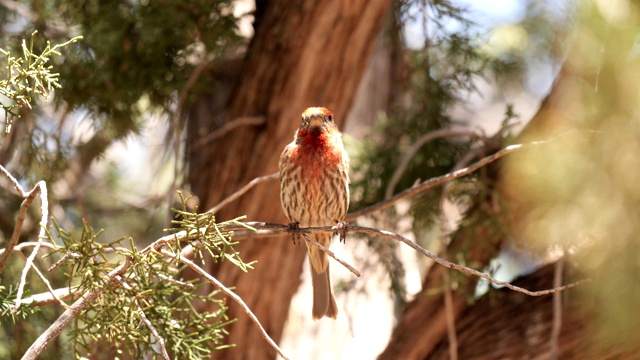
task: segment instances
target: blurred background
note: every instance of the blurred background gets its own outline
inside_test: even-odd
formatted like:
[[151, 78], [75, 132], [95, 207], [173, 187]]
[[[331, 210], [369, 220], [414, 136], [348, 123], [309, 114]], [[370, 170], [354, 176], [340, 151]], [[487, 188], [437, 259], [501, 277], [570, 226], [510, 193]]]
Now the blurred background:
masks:
[[[364, 274], [359, 278], [333, 261], [332, 278], [340, 313], [337, 320], [311, 320], [311, 288], [305, 246], [293, 246], [288, 237], [242, 239], [237, 247], [245, 259], [259, 261], [248, 274], [226, 263], [207, 262], [207, 271], [239, 294], [286, 353], [296, 359], [505, 359], [570, 359], [639, 358], [640, 246], [637, 236], [640, 224], [640, 124], [637, 110], [640, 54], [639, 3], [629, 0], [540, 1], [514, 0], [367, 0], [348, 1], [224, 0], [164, 1], [0, 0], [0, 48], [20, 54], [22, 43], [36, 29], [35, 49], [82, 35], [84, 39], [65, 48], [52, 62], [62, 85], [49, 99], [37, 99], [30, 110], [23, 107], [0, 142], [0, 163], [28, 188], [40, 179], [48, 182], [50, 214], [70, 233], [81, 231], [84, 221], [105, 232], [99, 238], [106, 242], [130, 236], [139, 248], [163, 236], [178, 200], [176, 190], [193, 195], [189, 205], [204, 212], [255, 178], [276, 172], [279, 153], [291, 140], [306, 106], [326, 106], [334, 112], [351, 159], [351, 212], [385, 200], [419, 182], [460, 169], [513, 143], [533, 144], [469, 175], [405, 200], [388, 209], [357, 219], [354, 223], [397, 232], [444, 257], [531, 290], [544, 290], [587, 278], [591, 281], [556, 295], [529, 297], [439, 266], [394, 240], [349, 234], [346, 245], [333, 241], [332, 250]], [[247, 214], [248, 220], [287, 223], [279, 202], [279, 181], [263, 182], [215, 214], [220, 221]], [[3, 321], [0, 330], [0, 358], [15, 359], [65, 310], [52, 304], [18, 322]], [[237, 347], [213, 352], [212, 359], [268, 359], [277, 357], [241, 309], [229, 303], [233, 323], [225, 340]], [[13, 194], [6, 179], [0, 179], [0, 248], [10, 239], [21, 199]], [[25, 260], [14, 256], [0, 276], [2, 285], [17, 284]], [[62, 335], [42, 358], [70, 358], [69, 342]], [[34, 211], [19, 241], [34, 241], [39, 230]], [[68, 286], [64, 272], [48, 274], [55, 288]], [[30, 281], [31, 294], [47, 291], [35, 276]], [[97, 347], [87, 349], [88, 358], [103, 358], [108, 353]], [[54, 259], [37, 259], [46, 270]]]

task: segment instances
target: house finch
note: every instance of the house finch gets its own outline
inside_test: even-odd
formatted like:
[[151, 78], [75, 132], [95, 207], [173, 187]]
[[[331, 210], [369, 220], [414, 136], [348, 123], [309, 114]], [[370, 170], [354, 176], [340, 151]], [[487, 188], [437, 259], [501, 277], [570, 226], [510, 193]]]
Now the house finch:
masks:
[[[312, 107], [305, 110], [302, 115], [302, 122], [294, 136], [294, 140], [286, 146], [279, 159], [279, 168], [281, 183], [281, 200], [284, 211], [293, 226], [311, 227], [343, 224], [349, 205], [349, 159], [342, 142], [341, 134], [333, 120], [333, 115], [328, 109], [320, 107]], [[314, 319], [319, 319], [325, 316], [336, 319], [337, 307], [331, 286], [327, 253], [306, 241], [311, 267], [313, 291], [313, 305], [312, 314]], [[315, 241], [327, 248], [331, 244], [332, 234], [325, 232], [309, 234]]]

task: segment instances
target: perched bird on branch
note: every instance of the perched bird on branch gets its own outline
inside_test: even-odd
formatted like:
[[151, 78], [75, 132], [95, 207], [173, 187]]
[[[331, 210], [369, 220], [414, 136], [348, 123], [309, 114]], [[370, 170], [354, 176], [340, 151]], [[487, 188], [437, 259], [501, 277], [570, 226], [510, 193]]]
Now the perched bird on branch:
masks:
[[[344, 221], [349, 205], [349, 159], [342, 142], [342, 136], [335, 123], [333, 114], [327, 109], [322, 107], [311, 107], [302, 112], [302, 122], [294, 136], [294, 140], [286, 146], [279, 159], [279, 168], [281, 183], [281, 200], [284, 211], [291, 223], [291, 228], [341, 225], [344, 226]], [[338, 310], [331, 286], [328, 257], [326, 253], [315, 245], [306, 242], [310, 260], [313, 290], [313, 302], [312, 315], [315, 320], [324, 317], [336, 318]], [[308, 235], [315, 241], [327, 248], [331, 245], [332, 233], [318, 232]], [[345, 240], [343, 232], [341, 240]]]

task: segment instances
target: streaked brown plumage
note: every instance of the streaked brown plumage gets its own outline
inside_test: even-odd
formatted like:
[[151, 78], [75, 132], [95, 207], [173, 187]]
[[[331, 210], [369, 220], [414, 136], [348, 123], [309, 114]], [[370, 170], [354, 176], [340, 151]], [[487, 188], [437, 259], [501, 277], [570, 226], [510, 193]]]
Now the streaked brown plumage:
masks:
[[[349, 206], [349, 159], [342, 142], [341, 134], [333, 120], [333, 115], [328, 109], [320, 107], [312, 107], [305, 110], [302, 115], [302, 123], [294, 135], [294, 140], [286, 146], [280, 157], [279, 164], [281, 183], [281, 200], [285, 214], [292, 223], [298, 223], [300, 227], [331, 226], [344, 220]], [[337, 318], [337, 307], [331, 287], [328, 256], [316, 246], [307, 244], [311, 268], [313, 289], [314, 293], [312, 315], [315, 320], [324, 317]], [[332, 238], [332, 233], [315, 233], [309, 235], [317, 242], [328, 248]]]

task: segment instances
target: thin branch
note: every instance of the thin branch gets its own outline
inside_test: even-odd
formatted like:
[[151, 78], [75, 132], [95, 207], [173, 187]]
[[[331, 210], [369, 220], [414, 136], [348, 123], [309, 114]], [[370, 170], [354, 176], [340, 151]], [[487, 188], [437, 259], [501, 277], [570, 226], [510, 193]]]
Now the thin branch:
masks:
[[303, 235], [303, 236], [307, 242], [313, 244], [326, 253], [358, 277], [361, 277], [361, 273], [349, 264], [346, 262], [336, 257], [334, 253], [327, 248], [316, 241], [314, 240], [310, 237], [306, 235]]
[[206, 279], [212, 284], [220, 289], [240, 305], [249, 317], [260, 330], [264, 339], [276, 350], [279, 355], [288, 360], [288, 358], [271, 337], [267, 333], [266, 331], [260, 323], [257, 317], [238, 295], [226, 287], [220, 282], [196, 264], [189, 260], [183, 257], [180, 257], [169, 251], [162, 249], [160, 253], [173, 258], [183, 263], [188, 266], [197, 273]]
[[479, 277], [489, 281], [498, 286], [506, 287], [514, 291], [520, 292], [530, 296], [541, 296], [555, 293], [575, 287], [589, 280], [585, 279], [570, 284], [546, 290], [536, 291], [531, 291], [511, 284], [507, 282], [500, 281], [486, 274], [471, 268], [451, 262], [440, 257], [425, 249], [416, 243], [398, 234], [383, 230], [359, 226], [349, 226], [348, 230], [356, 232], [374, 235], [379, 235], [394, 239], [402, 242], [439, 264], [448, 268]]
[[[38, 268], [37, 266], [33, 265], [32, 266], [32, 267], [38, 276], [43, 282], [47, 288], [49, 292], [50, 295], [61, 305], [65, 308], [68, 308], [68, 305], [61, 299], [57, 296], [55, 291], [46, 277], [42, 273]], [[19, 254], [26, 260], [26, 256], [20, 252]]]
[[255, 186], [265, 181], [279, 178], [279, 173], [273, 173], [268, 175], [257, 177], [252, 180], [240, 189], [231, 195], [226, 198], [206, 212], [214, 213], [215, 214], [222, 208], [228, 204], [235, 200], [247, 192]]
[[[24, 287], [26, 283], [26, 277], [29, 270], [33, 265], [34, 260], [46, 235], [46, 230], [48, 214], [48, 201], [46, 183], [43, 181], [39, 181], [31, 191], [23, 203], [28, 207], [36, 196], [40, 194], [41, 202], [41, 211], [42, 215], [40, 223], [40, 229], [37, 243], [32, 252], [27, 259], [25, 266], [21, 275], [21, 279], [16, 296], [15, 305], [12, 312], [17, 312], [21, 304], [22, 297], [24, 293]], [[8, 252], [3, 256], [7, 257], [10, 252]], [[16, 236], [15, 231], [14, 232], [14, 236]], [[19, 233], [17, 235], [19, 238]]]
[[13, 232], [6, 249], [0, 261], [0, 273], [5, 268], [8, 259], [19, 239], [24, 221], [25, 221], [28, 209], [33, 201], [37, 195], [36, 190], [26, 197], [26, 199], [21, 204], [15, 226], [14, 227]]
[[191, 89], [195, 84], [200, 75], [205, 69], [211, 60], [209, 56], [205, 55], [201, 62], [196, 66], [184, 85], [181, 89], [178, 96], [176, 108], [173, 121], [176, 126], [180, 123], [180, 118], [189, 93]]
[[54, 303], [60, 303], [61, 300], [71, 297], [75, 295], [75, 291], [80, 287], [75, 286], [71, 288], [71, 289], [67, 287], [63, 288], [55, 289], [51, 292], [51, 291], [38, 294], [32, 295], [23, 299], [22, 302], [23, 305], [41, 306], [48, 305]]
[[137, 299], [134, 302], [138, 310], [138, 314], [143, 322], [145, 323], [149, 330], [157, 340], [159, 346], [161, 350], [162, 357], [166, 360], [170, 360], [170, 358], [166, 348], [164, 340], [159, 334], [156, 329], [146, 316]]
[[244, 117], [240, 117], [226, 123], [220, 128], [202, 138], [198, 140], [194, 146], [195, 150], [225, 135], [234, 129], [241, 126], [256, 126], [263, 125], [266, 121], [264, 116], [248, 116]]
[[[345, 231], [385, 237], [399, 241], [407, 245], [437, 263], [448, 268], [475, 276], [486, 280], [497, 286], [505, 287], [517, 292], [523, 293], [529, 296], [543, 296], [563, 291], [577, 286], [585, 282], [589, 281], [589, 279], [580, 280], [570, 284], [546, 290], [532, 291], [496, 279], [480, 271], [446, 260], [425, 249], [413, 241], [401, 235], [389, 231], [361, 226], [349, 225]], [[292, 232], [288, 225], [262, 222], [246, 222], [245, 224], [253, 228], [263, 230], [268, 230], [272, 233]], [[304, 234], [308, 234], [318, 232], [335, 232], [337, 227], [328, 226], [323, 227], [317, 227], [299, 228], [297, 231]], [[237, 226], [228, 226], [220, 229], [228, 230], [241, 230], [244, 228]]]
[[[187, 101], [189, 93], [202, 73], [213, 58], [212, 56], [205, 53], [200, 63], [196, 66], [184, 85], [180, 90], [178, 96], [175, 110], [171, 120], [171, 124], [172, 130], [170, 127], [169, 134], [173, 134], [173, 148], [175, 155], [180, 154], [180, 136], [175, 134], [180, 132], [182, 122], [183, 110]], [[180, 167], [180, 162], [175, 158], [174, 167], [174, 175], [172, 183], [170, 186], [170, 190], [175, 190], [177, 186], [176, 184], [182, 170]]]
[[12, 236], [5, 251], [0, 259], [0, 273], [6, 265], [7, 261], [19, 239], [23, 224], [26, 218], [27, 211], [37, 196], [40, 195], [41, 201], [41, 212], [40, 229], [37, 243], [29, 257], [27, 258], [26, 263], [21, 275], [21, 278], [16, 296], [15, 305], [12, 311], [14, 313], [20, 308], [26, 282], [26, 277], [29, 270], [33, 265], [34, 260], [46, 235], [46, 230], [48, 214], [48, 200], [46, 183], [43, 180], [38, 182], [31, 191], [25, 192], [22, 187], [18, 182], [5, 168], [0, 165], [0, 172], [7, 177], [21, 197], [25, 198], [21, 205]]
[[19, 212], [13, 232], [6, 249], [7, 250], [0, 259], [0, 273], [3, 270], [14, 247], [17, 243], [21, 232], [23, 223], [26, 218], [27, 210], [37, 195], [37, 194], [34, 190], [30, 193], [25, 193], [22, 187], [18, 182], [4, 167], [0, 165], [0, 173], [7, 177], [17, 192], [20, 197], [25, 198], [20, 207]]
[[32, 191], [22, 203], [20, 206], [20, 210], [18, 213], [18, 217], [16, 220], [16, 224], [13, 228], [13, 233], [10, 240], [6, 250], [2, 256], [2, 259], [0, 259], [0, 273], [7, 264], [9, 257], [13, 251], [14, 246], [18, 243], [24, 222], [27, 217], [27, 211], [35, 199], [39, 191]]
[[11, 183], [20, 197], [26, 198], [29, 194], [30, 193], [25, 192], [22, 187], [19, 183], [17, 179], [12, 176], [9, 171], [7, 171], [1, 164], [0, 167], [0, 171], [4, 176], [8, 178]]
[[539, 141], [526, 144], [516, 144], [508, 146], [491, 155], [486, 157], [467, 167], [441, 176], [432, 178], [403, 191], [390, 198], [355, 212], [351, 213], [346, 216], [346, 221], [350, 222], [356, 219], [390, 207], [402, 200], [409, 198], [417, 194], [445, 183], [450, 181], [467, 175], [509, 154], [527, 147], [545, 142], [546, 141]]
[[156, 273], [155, 275], [164, 280], [170, 283], [172, 283], [185, 288], [193, 289], [194, 285], [191, 283], [187, 283], [167, 276], [161, 273]]
[[[56, 338], [62, 331], [77, 315], [81, 313], [86, 306], [97, 298], [101, 291], [99, 288], [85, 293], [82, 297], [75, 302], [48, 328], [43, 332], [29, 348], [22, 358], [24, 360], [35, 360], [50, 342]], [[119, 283], [115, 277], [123, 275], [131, 264], [130, 258], [125, 256], [125, 262], [117, 267], [107, 274], [106, 278], [105, 287], [115, 283]]]
[[[22, 250], [23, 249], [37, 246], [38, 242], [22, 242], [18, 244], [10, 251], [15, 252], [17, 252]], [[48, 242], [43, 242], [40, 247], [45, 247], [53, 250], [55, 247], [54, 245]], [[0, 249], [0, 254], [4, 254], [7, 250], [8, 249]]]
[[411, 161], [419, 150], [427, 143], [440, 138], [461, 136], [476, 137], [480, 137], [480, 135], [475, 131], [463, 129], [458, 130], [452, 129], [441, 129], [424, 134], [408, 149], [393, 174], [385, 191], [385, 199], [391, 198], [399, 180]]

